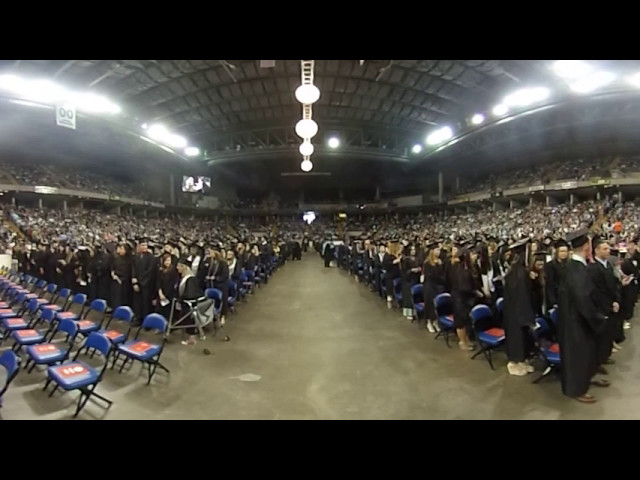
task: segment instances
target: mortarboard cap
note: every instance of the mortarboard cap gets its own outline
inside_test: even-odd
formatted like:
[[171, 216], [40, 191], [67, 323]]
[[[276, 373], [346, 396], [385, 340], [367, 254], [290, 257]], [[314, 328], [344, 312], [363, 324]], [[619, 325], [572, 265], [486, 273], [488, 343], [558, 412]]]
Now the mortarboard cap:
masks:
[[589, 229], [582, 229], [577, 231], [567, 234], [566, 239], [573, 249], [583, 247], [589, 240], [589, 235], [588, 237]]
[[184, 258], [180, 258], [177, 263], [178, 264], [187, 265], [185, 266], [191, 267], [192, 263], [188, 259], [183, 257]]
[[559, 239], [554, 242], [554, 247], [557, 249], [563, 247], [569, 247], [569, 243], [565, 240], [563, 239]]

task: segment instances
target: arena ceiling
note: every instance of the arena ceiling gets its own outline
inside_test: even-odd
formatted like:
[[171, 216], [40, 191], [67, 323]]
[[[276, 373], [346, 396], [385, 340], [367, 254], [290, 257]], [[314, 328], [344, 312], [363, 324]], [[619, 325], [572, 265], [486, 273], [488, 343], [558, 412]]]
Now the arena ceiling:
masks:
[[[551, 150], [570, 154], [585, 151], [585, 141], [596, 138], [599, 145], [619, 146], [628, 138], [625, 148], [635, 150], [633, 126], [639, 101], [638, 88], [621, 80], [640, 71], [640, 60], [588, 61], [595, 70], [614, 72], [620, 80], [591, 95], [575, 94], [553, 68], [553, 60], [315, 60], [314, 81], [322, 93], [312, 112], [320, 130], [314, 139], [315, 151], [312, 159], [319, 171], [331, 169], [332, 178], [353, 178], [353, 172], [376, 169], [380, 181], [415, 180], [415, 170], [428, 174], [442, 167], [482, 166], [472, 159], [482, 158], [487, 168], [507, 158], [548, 154]], [[250, 168], [274, 179], [284, 173], [298, 172], [300, 139], [295, 135], [294, 126], [301, 117], [301, 108], [293, 93], [300, 84], [300, 60], [21, 60], [0, 62], [0, 73], [53, 80], [66, 88], [94, 92], [105, 96], [122, 107], [118, 120], [143, 134], [142, 125], [161, 124], [188, 139], [189, 144], [198, 147], [202, 154], [189, 160], [237, 174]], [[535, 113], [536, 105], [511, 111], [504, 118], [492, 115], [491, 110], [512, 92], [529, 87], [547, 87], [552, 94]], [[444, 145], [430, 146], [425, 143], [426, 136], [445, 125], [453, 130], [453, 138]], [[576, 142], [575, 124], [585, 132], [614, 130], [605, 140], [589, 133], [584, 141]], [[471, 117], [481, 112], [487, 119], [482, 125], [472, 125]], [[325, 140], [334, 136], [340, 139], [340, 148], [330, 149]], [[626, 116], [616, 120], [620, 107], [628, 108]], [[565, 136], [551, 132], [556, 126], [565, 128]], [[420, 154], [412, 151], [415, 144], [423, 145]], [[370, 174], [360, 178], [371, 182]], [[347, 169], [343, 160], [351, 161]]]

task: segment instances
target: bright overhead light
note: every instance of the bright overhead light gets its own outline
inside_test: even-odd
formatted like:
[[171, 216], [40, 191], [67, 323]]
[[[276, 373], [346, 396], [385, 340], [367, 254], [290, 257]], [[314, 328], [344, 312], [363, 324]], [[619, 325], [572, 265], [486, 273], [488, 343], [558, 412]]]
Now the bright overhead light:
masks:
[[331, 148], [337, 148], [340, 144], [339, 138], [333, 137], [328, 140], [328, 146]]
[[306, 139], [300, 146], [299, 148], [299, 152], [304, 156], [309, 156], [313, 154], [314, 150], [314, 146], [311, 144], [310, 140]]
[[503, 104], [498, 104], [500, 105], [497, 105], [493, 108], [492, 113], [497, 116], [501, 116], [506, 114], [508, 112], [508, 108], [507, 106]]
[[0, 75], [0, 88], [5, 90], [14, 91], [19, 91], [21, 86], [22, 82], [20, 78], [14, 75]]
[[184, 151], [185, 155], [191, 157], [197, 156], [201, 153], [200, 152], [199, 148], [195, 147], [188, 147], [184, 149]]
[[121, 109], [120, 107], [102, 96], [89, 93], [72, 93], [69, 97], [69, 101], [74, 104], [75, 104], [78, 109], [92, 113], [106, 113], [115, 114], [120, 113]]
[[471, 119], [472, 124], [477, 125], [479, 125], [483, 123], [485, 119], [484, 115], [478, 113], [474, 115], [473, 116]]
[[304, 139], [311, 139], [317, 134], [318, 130], [318, 126], [316, 122], [310, 119], [302, 119], [297, 123], [295, 128], [296, 134], [300, 137]]
[[163, 141], [168, 137], [169, 133], [165, 126], [158, 124], [154, 124], [147, 129], [148, 136], [154, 140]]
[[417, 154], [421, 152], [422, 150], [422, 146], [419, 144], [415, 144], [412, 149], [412, 152], [415, 154]]
[[63, 88], [53, 82], [46, 80], [36, 80], [38, 81], [25, 82], [25, 87], [22, 93], [24, 93], [29, 99], [46, 103], [53, 103], [64, 100], [68, 96], [68, 92]]
[[298, 87], [295, 91], [295, 96], [298, 101], [303, 104], [312, 104], [319, 100], [320, 95], [320, 91], [315, 85], [311, 84], [306, 84]]
[[504, 98], [503, 104], [509, 107], [510, 106], [526, 107], [534, 103], [542, 101], [549, 97], [550, 93], [550, 89], [543, 87], [539, 87], [537, 88], [527, 88], [519, 90], [511, 94]]
[[453, 132], [451, 128], [447, 126], [445, 126], [431, 133], [427, 138], [427, 143], [430, 145], [435, 145], [443, 142], [452, 138]]
[[593, 70], [593, 66], [581, 60], [559, 60], [554, 63], [553, 68], [556, 73], [563, 78], [569, 80], [575, 80], [590, 74]]
[[146, 130], [148, 128], [148, 124], [147, 123], [143, 123], [141, 127]]
[[167, 139], [167, 144], [173, 147], [178, 148], [182, 148], [186, 147], [187, 143], [186, 139], [180, 135], [172, 134]]
[[570, 87], [574, 92], [583, 94], [592, 92], [607, 85], [616, 79], [616, 75], [610, 72], [603, 71], [599, 71], [570, 84]]
[[313, 168], [313, 164], [310, 160], [306, 159], [301, 162], [300, 167], [303, 172], [308, 172], [312, 170]]
[[634, 74], [627, 77], [626, 80], [631, 84], [637, 87], [640, 87], [640, 72], [635, 74]]

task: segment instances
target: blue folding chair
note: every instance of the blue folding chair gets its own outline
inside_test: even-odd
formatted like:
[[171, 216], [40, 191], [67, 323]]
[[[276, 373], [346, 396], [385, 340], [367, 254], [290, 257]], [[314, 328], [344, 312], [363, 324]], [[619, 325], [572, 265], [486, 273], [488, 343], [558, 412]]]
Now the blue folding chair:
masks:
[[449, 336], [454, 333], [454, 326], [453, 307], [451, 295], [448, 293], [444, 293], [437, 295], [434, 299], [434, 304], [436, 312], [441, 329], [434, 338], [438, 339], [441, 335], [445, 337], [446, 345], [450, 348]]
[[[159, 362], [166, 343], [168, 327], [168, 322], [161, 314], [153, 313], [146, 316], [141, 326], [138, 330], [133, 340], [124, 343], [117, 346], [117, 350], [112, 367], [113, 368], [120, 354], [124, 355], [125, 359], [119, 371], [121, 373], [128, 361], [138, 361], [147, 366], [148, 372], [148, 378], [147, 385], [149, 384], [158, 367], [169, 373], [168, 369]], [[141, 340], [140, 336], [143, 329], [155, 331], [163, 337], [160, 343], [151, 343]]]
[[48, 284], [45, 290], [42, 295], [42, 298], [47, 300], [50, 303], [54, 303], [55, 301], [56, 296], [57, 286], [56, 284], [52, 283]]
[[20, 365], [20, 358], [14, 352], [9, 350], [4, 352], [0, 357], [0, 364], [6, 371], [5, 383], [0, 391], [0, 407], [2, 406], [3, 396], [6, 392], [10, 385], [17, 375], [19, 371]]
[[[70, 289], [66, 288], [62, 288], [54, 299], [51, 303], [43, 306], [42, 309], [45, 310], [49, 309], [55, 312], [59, 312], [63, 311], [66, 307], [70, 297], [71, 293]], [[62, 301], [62, 305], [58, 304], [61, 299]]]
[[[108, 365], [110, 356], [112, 352], [112, 344], [107, 338], [96, 332], [92, 332], [86, 339], [83, 345], [75, 354], [72, 361], [63, 363], [60, 365], [48, 367], [48, 378], [43, 389], [45, 391], [51, 382], [56, 385], [49, 395], [50, 398], [59, 387], [66, 391], [79, 390], [80, 394], [75, 412], [73, 416], [75, 419], [91, 397], [95, 397], [105, 402], [108, 409], [114, 402], [94, 392], [97, 386], [101, 381]], [[91, 350], [92, 355], [97, 352], [104, 358], [104, 363], [101, 368], [95, 368], [84, 362], [78, 360], [79, 355], [84, 351], [86, 355]]]
[[482, 348], [471, 357], [473, 359], [483, 353], [493, 371], [495, 370], [492, 359], [492, 351], [497, 348], [503, 345], [505, 341], [505, 331], [498, 326], [491, 310], [487, 305], [481, 304], [473, 307], [470, 313], [471, 323], [481, 347]]
[[544, 318], [538, 317], [536, 320], [536, 325], [532, 332], [535, 339], [540, 355], [545, 362], [545, 366], [543, 372], [533, 383], [537, 384], [538, 383], [552, 372], [558, 370], [561, 365], [561, 360], [559, 344], [550, 340], [551, 332], [550, 326]]
[[[98, 331], [105, 336], [116, 346], [125, 342], [128, 338], [130, 334], [134, 317], [134, 313], [129, 306], [118, 306], [113, 312], [103, 329]], [[120, 328], [114, 328], [114, 323], [115, 321], [115, 326]]]
[[411, 287], [411, 293], [414, 311], [416, 312], [416, 318], [424, 318], [424, 310], [423, 285], [421, 284], [416, 284]]
[[90, 332], [98, 331], [101, 327], [106, 315], [107, 303], [104, 299], [94, 299], [91, 303], [89, 307], [82, 316], [82, 320], [78, 320], [79, 333], [86, 337]]
[[58, 312], [56, 314], [58, 320], [66, 319], [70, 319], [76, 321], [80, 320], [85, 306], [87, 295], [82, 293], [78, 293], [73, 296], [71, 301], [64, 311]]
[[[31, 363], [31, 367], [28, 372], [29, 374], [38, 365], [46, 365], [48, 366], [63, 362], [67, 360], [72, 349], [76, 338], [78, 334], [78, 324], [72, 320], [65, 319], [60, 321], [57, 328], [52, 333], [48, 342], [29, 346], [25, 349], [29, 358], [25, 364], [25, 370]], [[61, 342], [53, 342], [57, 334], [63, 334], [67, 337]]]
[[46, 330], [38, 330], [34, 328], [30, 328], [15, 330], [11, 333], [11, 336], [15, 342], [12, 348], [15, 352], [19, 352], [23, 346], [33, 345], [43, 343], [48, 335], [52, 332], [55, 327], [57, 321], [55, 312], [49, 310], [45, 310], [40, 317], [38, 321], [44, 321], [48, 326]]

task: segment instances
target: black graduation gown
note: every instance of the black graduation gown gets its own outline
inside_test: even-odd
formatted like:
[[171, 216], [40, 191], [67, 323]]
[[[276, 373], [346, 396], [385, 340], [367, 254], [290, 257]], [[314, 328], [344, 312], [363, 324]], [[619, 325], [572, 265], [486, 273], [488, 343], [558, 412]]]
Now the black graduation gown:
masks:
[[434, 302], [435, 297], [445, 291], [445, 276], [444, 265], [440, 264], [432, 265], [427, 262], [424, 265], [424, 274], [423, 293], [425, 313], [426, 318], [432, 320], [437, 319]]
[[385, 277], [387, 297], [391, 296], [391, 297], [395, 298], [394, 283], [394, 279], [401, 277], [400, 268], [400, 262], [394, 264], [393, 262], [396, 260], [396, 256], [389, 254], [385, 254], [383, 262], [383, 267], [386, 271], [386, 277]]
[[155, 296], [154, 294], [155, 282], [155, 275], [157, 267], [157, 260], [152, 254], [148, 252], [144, 254], [136, 254], [132, 260], [132, 276], [138, 280], [139, 292], [134, 292], [134, 310], [138, 319], [141, 321], [152, 311], [152, 300]]
[[[165, 271], [164, 269], [159, 270], [156, 280], [156, 292], [161, 290], [167, 299], [171, 302], [175, 297], [177, 293], [176, 286], [180, 279], [180, 277], [175, 267], [172, 265], [170, 269]], [[158, 300], [155, 311], [166, 317], [168, 320], [171, 312], [171, 303], [165, 306], [161, 305], [158, 294]], [[197, 283], [197, 280], [193, 280]]]
[[94, 275], [92, 280], [95, 286], [95, 292], [96, 298], [107, 300], [109, 299], [109, 295], [111, 280], [111, 269], [112, 257], [109, 253], [103, 252], [98, 252], [94, 258], [95, 266]]
[[551, 309], [558, 304], [558, 291], [563, 272], [566, 265], [566, 261], [560, 263], [556, 258], [551, 261], [546, 263], [544, 267], [545, 277], [545, 292], [547, 303], [547, 309]]
[[614, 273], [612, 265], [608, 262], [606, 267], [596, 259], [594, 262], [588, 265], [587, 270], [594, 287], [594, 294], [593, 299], [599, 313], [603, 314], [609, 318], [602, 332], [597, 339], [597, 361], [600, 366], [610, 357], [612, 350], [612, 343], [615, 338], [621, 322], [620, 315], [613, 312], [613, 302], [621, 303], [619, 288], [619, 282]]
[[545, 288], [543, 282], [540, 277], [540, 275], [543, 275], [543, 272], [538, 272], [538, 277], [534, 280], [529, 277], [531, 296], [531, 301], [532, 307], [536, 315], [542, 316], [543, 312], [544, 300], [544, 290]]
[[525, 266], [516, 262], [510, 269], [505, 278], [504, 286], [503, 321], [506, 339], [506, 353], [509, 361], [519, 363], [524, 361], [531, 351], [533, 344], [529, 328], [535, 325], [536, 312], [534, 311], [531, 290], [531, 280]]
[[454, 327], [457, 329], [466, 328], [470, 323], [469, 314], [475, 303], [477, 297], [475, 292], [474, 283], [471, 270], [465, 269], [461, 262], [451, 266], [449, 272], [451, 284], [451, 288], [452, 306], [454, 318]]
[[594, 296], [594, 286], [587, 272], [587, 267], [578, 260], [571, 259], [567, 263], [564, 276], [560, 283], [558, 316], [559, 342], [561, 361], [562, 392], [568, 397], [575, 398], [587, 393], [592, 379], [598, 366], [597, 359], [597, 338], [605, 325], [605, 317], [599, 313], [593, 300]]
[[420, 265], [415, 257], [409, 257], [407, 256], [402, 258], [401, 264], [402, 298], [402, 308], [406, 308], [410, 309], [413, 308], [413, 304], [411, 292], [411, 287], [414, 285], [419, 284], [420, 278], [420, 272], [412, 272], [411, 269], [421, 266]]
[[[628, 285], [621, 287], [621, 316], [623, 320], [629, 320], [633, 317], [635, 286], [633, 281]], [[631, 260], [632, 259], [625, 259], [621, 265], [621, 271], [627, 276], [636, 274], [636, 270]]]
[[112, 280], [111, 285], [111, 307], [115, 309], [117, 306], [132, 306], [132, 286], [131, 282], [132, 276], [132, 266], [131, 257], [128, 255], [121, 256], [117, 254], [114, 258], [112, 265], [112, 272], [118, 277], [120, 281]]

